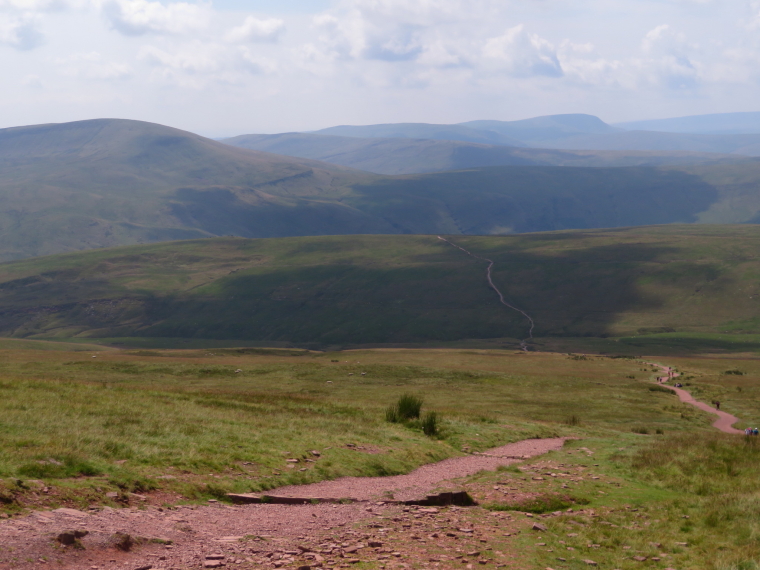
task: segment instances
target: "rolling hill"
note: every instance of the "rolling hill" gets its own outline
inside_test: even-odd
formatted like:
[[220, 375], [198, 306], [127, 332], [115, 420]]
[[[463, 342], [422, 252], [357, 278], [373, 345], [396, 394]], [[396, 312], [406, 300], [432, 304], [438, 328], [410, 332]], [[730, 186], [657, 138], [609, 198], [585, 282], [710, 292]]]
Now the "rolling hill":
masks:
[[[0, 260], [124, 244], [221, 235], [265, 236], [334, 233], [336, 225], [346, 233], [362, 231], [387, 231], [387, 226], [341, 205], [339, 200], [350, 183], [368, 179], [364, 173], [355, 173], [330, 165], [234, 148], [188, 132], [144, 122], [108, 119], [0, 130]], [[237, 205], [218, 219], [219, 211], [205, 213], [203, 204], [211, 200], [217, 205]]]
[[402, 138], [363, 138], [301, 133], [284, 133], [272, 135], [243, 135], [220, 141], [234, 146], [295, 157], [312, 159], [379, 174], [395, 175], [425, 173], [496, 166], [530, 165], [538, 166], [605, 167], [630, 166], [656, 166], [678, 164], [734, 163], [747, 159], [733, 155], [686, 152], [571, 151], [510, 147], [456, 141]]
[[[189, 133], [153, 124], [114, 119], [2, 130], [0, 138], [0, 261], [119, 245], [216, 236], [269, 237], [363, 234], [490, 234], [691, 222], [730, 223], [754, 222], [760, 217], [760, 160], [673, 165], [616, 167], [498, 166], [402, 176], [383, 176], [314, 161], [237, 148]], [[598, 154], [568, 153], [568, 160], [598, 160]], [[564, 153], [513, 149], [556, 160]]]
[[654, 120], [649, 120], [620, 123], [613, 126], [628, 130], [640, 130], [679, 133], [722, 134], [760, 134], [760, 112], [739, 112], [737, 113], [723, 113], [691, 116]]
[[[82, 252], [0, 264], [0, 334], [20, 338], [101, 338], [126, 337], [251, 340], [316, 346], [386, 343], [442, 342], [462, 339], [525, 338], [528, 326], [524, 316], [501, 305], [485, 278], [486, 262], [472, 257], [433, 236], [328, 236], [253, 240], [226, 238], [186, 241]], [[642, 335], [666, 331], [682, 333], [760, 333], [760, 226], [695, 226], [691, 225], [560, 232], [507, 236], [450, 236], [452, 242], [494, 262], [494, 280], [511, 303], [527, 312], [535, 321], [537, 338]]]
[[[572, 114], [547, 116], [515, 121], [478, 120], [454, 125], [410, 124], [406, 123], [359, 126], [340, 126], [319, 130], [316, 134], [366, 138], [404, 138], [445, 140], [509, 146], [569, 150], [683, 152], [734, 154], [745, 156], [760, 156], [760, 133], [744, 131], [738, 134], [731, 131], [714, 133], [686, 132], [661, 132], [669, 129], [656, 128], [652, 130], [628, 130], [606, 124], [598, 118], [590, 115]], [[628, 128], [635, 128], [639, 123], [628, 123]], [[709, 119], [703, 119], [701, 123], [709, 123]]]
[[362, 126], [337, 126], [315, 131], [315, 134], [361, 138], [403, 138], [441, 140], [452, 140], [466, 142], [507, 146], [527, 146], [520, 141], [493, 131], [470, 127], [466, 125], [441, 125], [422, 123], [402, 123], [400, 124], [385, 124]]

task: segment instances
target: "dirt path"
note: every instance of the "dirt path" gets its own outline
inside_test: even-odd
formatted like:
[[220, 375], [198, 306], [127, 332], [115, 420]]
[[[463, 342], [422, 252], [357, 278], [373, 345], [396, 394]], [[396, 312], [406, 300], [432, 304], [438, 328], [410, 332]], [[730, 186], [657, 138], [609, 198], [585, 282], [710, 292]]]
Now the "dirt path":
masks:
[[498, 295], [501, 303], [505, 306], [523, 315], [529, 321], [530, 325], [527, 338], [521, 341], [521, 347], [524, 351], [528, 350], [527, 345], [527, 341], [533, 339], [533, 333], [535, 326], [533, 319], [523, 310], [508, 303], [500, 289], [494, 283], [492, 277], [492, 270], [495, 262], [491, 259], [476, 255], [462, 247], [440, 236], [437, 236], [439, 240], [443, 241], [472, 257], [479, 260], [485, 261], [489, 263], [487, 270], [487, 280], [490, 286]]
[[[711, 425], [724, 433], [735, 434], [743, 434], [743, 431], [731, 427], [740, 420], [738, 418], [724, 411], [719, 410], [708, 404], [703, 402], [697, 401], [690, 393], [685, 390], [671, 386], [665, 386], [677, 394], [681, 402], [689, 404], [709, 413], [717, 415], [718, 419]], [[654, 363], [647, 363], [660, 369], [668, 375], [658, 377], [658, 383], [663, 384], [669, 380], [677, 378], [680, 374], [673, 372], [672, 368]]]
[[386, 499], [407, 500], [424, 498], [426, 494], [449, 480], [472, 475], [482, 470], [495, 470], [500, 466], [512, 464], [524, 459], [544, 454], [550, 451], [561, 449], [565, 442], [564, 438], [526, 440], [492, 449], [483, 453], [448, 459], [440, 462], [423, 466], [408, 474], [388, 477], [348, 477], [308, 485], [284, 487], [270, 493], [283, 496], [300, 497], [350, 498], [358, 500]]
[[[562, 448], [565, 438], [526, 440], [464, 457], [454, 458], [422, 467], [407, 475], [381, 478], [347, 478], [310, 485], [281, 488], [270, 492], [277, 495], [352, 498], [365, 502], [345, 504], [278, 505], [270, 504], [234, 506], [217, 503], [206, 506], [127, 508], [94, 507], [86, 511], [63, 508], [0, 521], [0, 570], [23, 570], [53, 566], [62, 570], [125, 570], [214, 568], [215, 556], [223, 556], [224, 565], [243, 569], [262, 568], [297, 568], [320, 560], [307, 558], [307, 553], [331, 552], [338, 562], [331, 564], [325, 559], [325, 567], [350, 566], [342, 558], [354, 556], [350, 545], [361, 543], [363, 549], [374, 542], [384, 545], [383, 526], [427, 516], [435, 517], [438, 509], [428, 509], [413, 515], [404, 505], [381, 503], [391, 493], [395, 499], [418, 498], [437, 488], [456, 485], [450, 480], [506, 465]], [[89, 531], [80, 540], [85, 549], [62, 548], [55, 537], [77, 530]], [[408, 557], [414, 562], [419, 553], [400, 554], [392, 546], [385, 555], [382, 546], [375, 546], [374, 555], [389, 558]], [[119, 534], [134, 537], [137, 542], [128, 552], [116, 547]], [[379, 529], [374, 537], [367, 535], [359, 537], [351, 528], [355, 523]], [[375, 516], [383, 525], [373, 523]]]

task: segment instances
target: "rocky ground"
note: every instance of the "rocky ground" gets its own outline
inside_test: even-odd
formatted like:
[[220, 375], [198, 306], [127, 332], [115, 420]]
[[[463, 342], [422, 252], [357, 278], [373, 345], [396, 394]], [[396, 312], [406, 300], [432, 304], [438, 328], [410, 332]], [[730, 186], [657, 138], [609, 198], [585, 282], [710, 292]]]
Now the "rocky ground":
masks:
[[[235, 506], [222, 503], [162, 507], [147, 498], [141, 505], [118, 509], [93, 505], [87, 512], [68, 508], [34, 512], [0, 521], [0, 569], [42, 568], [48, 565], [63, 569], [184, 569], [229, 567], [238, 568], [346, 568], [356, 565], [381, 568], [440, 567], [523, 567], [509, 542], [532, 525], [530, 516], [462, 507], [417, 507], [388, 502], [388, 494], [395, 498], [421, 496], [439, 487], [465, 488], [466, 482], [460, 478], [560, 449], [565, 441], [559, 440], [532, 440], [424, 467], [408, 475], [384, 478], [354, 478], [277, 490], [278, 494], [317, 497], [351, 497], [359, 501], [348, 504], [277, 505], [269, 504]], [[499, 493], [499, 500], [521, 501], [532, 494], [528, 489], [514, 487]], [[486, 490], [475, 485], [468, 490], [481, 498], [491, 500]]]

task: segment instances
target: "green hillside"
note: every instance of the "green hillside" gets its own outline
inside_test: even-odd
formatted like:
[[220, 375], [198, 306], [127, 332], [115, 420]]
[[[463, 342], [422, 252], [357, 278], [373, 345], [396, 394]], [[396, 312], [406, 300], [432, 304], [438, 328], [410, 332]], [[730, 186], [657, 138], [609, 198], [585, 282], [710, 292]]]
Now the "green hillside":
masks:
[[[196, 240], [93, 251], [0, 264], [0, 334], [17, 338], [140, 337], [231, 339], [316, 346], [379, 343], [445, 342], [464, 339], [523, 338], [528, 334], [525, 317], [501, 305], [485, 278], [486, 264], [432, 236], [344, 236], [250, 240], [231, 238]], [[452, 236], [452, 242], [495, 261], [494, 280], [511, 303], [529, 313], [536, 323], [536, 337], [562, 337], [643, 335], [660, 332], [701, 333], [760, 333], [760, 226], [699, 226], [689, 225], [486, 237]]]
[[[265, 236], [331, 233], [336, 219], [342, 221], [345, 233], [370, 228], [375, 231], [387, 231], [387, 224], [380, 224], [342, 206], [338, 200], [349, 183], [366, 179], [366, 175], [351, 173], [330, 165], [237, 149], [193, 134], [155, 124], [122, 120], [91, 120], [72, 123], [3, 129], [0, 135], [0, 260], [10, 259], [107, 246], [229, 234], [249, 236]], [[232, 218], [221, 220], [203, 212], [203, 204], [210, 199], [221, 204], [235, 203], [247, 207], [246, 219]], [[300, 209], [297, 221], [291, 216], [294, 208]]]
[[748, 159], [740, 156], [686, 152], [604, 151], [567, 151], [499, 146], [458, 141], [404, 138], [362, 138], [304, 133], [285, 133], [272, 135], [242, 135], [220, 141], [233, 146], [289, 156], [311, 159], [379, 174], [396, 175], [425, 173], [496, 166], [535, 166], [610, 167], [633, 166], [655, 166], [681, 164], [737, 163]]
[[[234, 147], [161, 125], [124, 120], [98, 120], [0, 130], [0, 261], [95, 248], [204, 237], [235, 236], [250, 238], [326, 235], [384, 234], [494, 234], [677, 223], [740, 223], [760, 220], [760, 160], [653, 166], [608, 167], [498, 166], [403, 176], [383, 176], [319, 162]], [[516, 158], [551, 161], [563, 155], [568, 162], [613, 161], [613, 155], [516, 149]]]

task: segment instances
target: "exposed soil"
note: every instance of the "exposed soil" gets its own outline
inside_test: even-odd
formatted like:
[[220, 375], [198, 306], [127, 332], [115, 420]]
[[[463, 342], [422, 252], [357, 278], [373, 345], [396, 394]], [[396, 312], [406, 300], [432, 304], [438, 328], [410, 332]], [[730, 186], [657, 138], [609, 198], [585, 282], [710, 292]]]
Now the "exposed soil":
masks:
[[446, 481], [474, 474], [482, 470], [494, 470], [502, 465], [508, 465], [526, 458], [532, 457], [563, 448], [565, 439], [561, 438], [526, 440], [492, 449], [484, 453], [448, 459], [440, 462], [423, 466], [408, 474], [388, 477], [348, 477], [308, 485], [284, 487], [270, 493], [275, 495], [301, 497], [348, 498], [359, 500], [381, 500], [385, 499], [406, 500], [424, 498], [427, 493], [441, 486], [448, 487]]
[[[391, 492], [397, 498], [420, 498], [440, 485], [454, 485], [451, 480], [562, 448], [565, 439], [525, 440], [494, 449], [485, 453], [456, 458], [423, 467], [407, 475], [382, 478], [348, 478], [306, 486], [281, 488], [273, 492], [279, 495], [304, 496], [349, 497], [367, 502], [347, 504], [234, 506], [217, 503], [206, 506], [127, 508], [94, 508], [86, 512], [70, 509], [58, 509], [0, 521], [0, 570], [39, 568], [47, 564], [63, 569], [170, 568], [182, 569], [213, 567], [218, 563], [239, 568], [321, 566], [325, 568], [348, 567], [367, 555], [384, 566], [407, 567], [404, 559], [419, 561], [418, 545], [426, 543], [424, 538], [405, 532], [414, 525], [426, 527], [430, 540], [486, 543], [486, 539], [470, 528], [441, 535], [433, 531], [442, 527], [436, 519], [440, 514], [467, 510], [453, 507], [444, 510], [412, 508], [370, 500]], [[57, 539], [61, 534], [84, 529], [88, 532], [73, 545], [62, 546]], [[388, 535], [395, 528], [398, 533], [397, 540], [409, 540], [414, 547], [406, 553], [399, 545], [388, 548]], [[127, 534], [134, 543], [127, 552], [117, 547]], [[462, 553], [450, 556], [451, 563], [468, 562]], [[439, 566], [449, 559], [445, 556], [427, 562]], [[481, 565], [498, 564], [498, 559], [477, 560]], [[499, 556], [507, 560], [510, 556], [500, 551]]]

